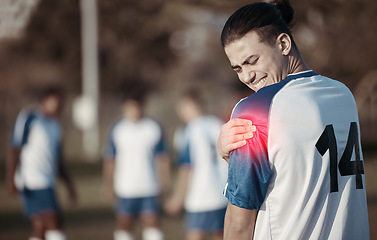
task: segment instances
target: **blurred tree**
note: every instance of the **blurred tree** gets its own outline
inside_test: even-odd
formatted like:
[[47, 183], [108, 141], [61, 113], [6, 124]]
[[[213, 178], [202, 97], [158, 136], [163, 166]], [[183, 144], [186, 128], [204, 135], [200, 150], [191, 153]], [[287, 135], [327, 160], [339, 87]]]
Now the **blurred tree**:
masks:
[[[182, 88], [193, 84], [206, 89], [205, 93], [214, 112], [220, 113], [227, 117], [232, 106], [239, 97], [234, 93], [235, 89], [243, 89], [242, 95], [251, 94], [249, 90], [239, 82], [229, 66], [219, 41], [220, 31], [228, 16], [238, 8], [251, 2], [244, 0], [231, 1], [225, 0], [98, 0], [99, 28], [100, 91], [103, 96], [100, 116], [111, 118], [116, 112], [116, 94], [121, 92], [123, 86], [132, 85], [141, 82], [150, 89], [158, 89], [161, 98], [153, 101], [152, 114], [156, 114], [162, 121], [170, 121], [174, 107], [172, 102]], [[0, 92], [1, 124], [0, 133], [5, 137], [19, 109], [30, 102], [31, 97], [26, 94], [42, 85], [54, 83], [59, 84], [67, 90], [69, 99], [81, 92], [80, 10], [78, 0], [68, 0], [60, 1], [40, 0], [22, 37], [17, 39], [0, 39]], [[343, 82], [353, 90], [362, 78], [371, 71], [377, 69], [377, 46], [373, 43], [377, 37], [377, 23], [374, 19], [377, 11], [377, 0], [309, 0], [305, 1], [291, 0], [296, 15], [296, 25], [293, 29], [293, 34], [306, 60], [315, 71]], [[102, 123], [108, 120], [100, 119]]]
[[175, 60], [172, 54], [168, 45], [169, 29], [165, 28], [161, 23], [161, 18], [166, 17], [161, 14], [165, 2], [157, 0], [135, 1], [130, 0], [126, 1], [116, 0], [113, 1], [99, 0], [100, 56], [100, 68], [102, 83], [102, 90], [106, 92], [110, 92], [115, 90], [126, 81], [134, 82], [134, 79], [143, 79], [149, 82], [152, 87], [156, 87], [158, 82], [163, 81], [161, 74], [162, 69]]

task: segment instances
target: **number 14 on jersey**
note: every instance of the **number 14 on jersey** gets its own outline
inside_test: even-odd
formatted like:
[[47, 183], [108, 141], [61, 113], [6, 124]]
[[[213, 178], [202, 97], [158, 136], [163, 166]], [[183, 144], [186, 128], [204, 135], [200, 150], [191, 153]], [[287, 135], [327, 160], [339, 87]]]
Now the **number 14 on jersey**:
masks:
[[[338, 176], [337, 172], [339, 167], [340, 176], [356, 175], [356, 189], [362, 189], [363, 187], [362, 177], [361, 174], [364, 174], [364, 165], [360, 155], [358, 129], [356, 122], [351, 122], [349, 132], [347, 143], [344, 151], [338, 163], [338, 154], [337, 145], [334, 128], [332, 124], [326, 126], [323, 132], [317, 142], [316, 147], [318, 151], [322, 156], [329, 150], [330, 162], [330, 192], [338, 192]], [[352, 153], [355, 148], [355, 154], [356, 160], [351, 162]]]

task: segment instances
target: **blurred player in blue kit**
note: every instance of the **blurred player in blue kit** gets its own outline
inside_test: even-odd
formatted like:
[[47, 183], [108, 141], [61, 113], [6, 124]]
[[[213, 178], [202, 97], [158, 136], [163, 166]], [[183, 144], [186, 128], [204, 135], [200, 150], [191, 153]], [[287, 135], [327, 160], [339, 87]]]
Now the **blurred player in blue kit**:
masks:
[[6, 181], [8, 191], [12, 194], [19, 192], [26, 216], [30, 219], [33, 230], [32, 235], [29, 240], [63, 240], [67, 238], [62, 230], [61, 214], [57, 198], [55, 192], [56, 176], [58, 175], [63, 181], [68, 189], [70, 200], [76, 202], [76, 193], [73, 184], [66, 171], [62, 159], [62, 132], [61, 127], [57, 119], [62, 107], [62, 93], [58, 88], [52, 87], [44, 90], [40, 97], [39, 105], [34, 107], [23, 109], [19, 114], [16, 120], [12, 134], [11, 143], [11, 148], [8, 160]]
[[179, 157], [179, 162], [178, 179], [173, 193], [171, 197], [165, 204], [165, 209], [168, 213], [173, 214], [180, 212], [183, 207], [186, 211], [187, 240], [200, 240], [205, 238], [207, 234], [211, 234], [214, 239], [222, 239], [223, 235], [223, 227], [225, 212], [227, 204], [226, 198], [222, 195], [223, 187], [226, 181], [227, 173], [227, 163], [217, 154], [216, 144], [223, 122], [216, 117], [204, 114], [203, 107], [203, 101], [198, 91], [191, 89], [182, 95], [177, 105], [177, 111], [179, 116], [186, 125], [182, 128], [176, 131], [174, 141]]
[[[342, 83], [320, 75], [311, 70], [302, 57], [289, 30], [290, 23], [293, 17], [293, 10], [288, 0], [281, 0], [268, 3], [254, 3], [240, 8], [227, 21], [222, 32], [221, 39], [223, 47], [233, 69], [243, 83], [256, 92], [238, 103], [233, 110], [231, 121], [224, 125], [218, 143], [219, 151], [224, 158], [229, 160], [228, 179], [224, 193], [229, 202], [225, 218], [224, 239], [369, 239], [369, 228], [364, 173], [364, 167], [360, 141], [358, 113], [354, 99], [349, 89]], [[245, 137], [250, 129], [245, 120], [252, 121], [256, 129], [252, 138]]]
[[134, 240], [133, 227], [137, 217], [140, 216], [143, 224], [143, 230], [142, 234], [144, 240], [160, 240], [165, 239], [159, 225], [159, 197], [167, 187], [170, 181], [169, 177], [170, 171], [169, 166], [170, 162], [165, 144], [161, 127], [156, 121], [144, 116], [143, 112], [144, 94], [140, 91], [134, 91], [127, 95], [123, 102], [122, 111], [123, 117], [114, 124], [110, 131], [108, 140], [103, 169], [104, 185], [104, 195], [112, 201], [114, 193], [117, 199], [116, 209], [117, 221], [117, 225], [114, 235], [114, 240]]

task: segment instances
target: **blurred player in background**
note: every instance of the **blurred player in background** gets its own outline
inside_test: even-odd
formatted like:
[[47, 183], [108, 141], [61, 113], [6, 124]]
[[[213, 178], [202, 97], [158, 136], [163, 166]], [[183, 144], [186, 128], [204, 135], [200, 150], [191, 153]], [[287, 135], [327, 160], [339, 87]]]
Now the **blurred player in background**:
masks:
[[198, 91], [190, 90], [184, 94], [177, 104], [177, 111], [179, 116], [186, 125], [183, 129], [179, 129], [175, 135], [174, 141], [179, 154], [179, 167], [178, 178], [173, 195], [165, 204], [165, 210], [171, 214], [176, 214], [184, 207], [186, 211], [187, 240], [201, 240], [209, 233], [213, 235], [213, 239], [222, 239], [224, 218], [227, 202], [222, 193], [227, 174], [227, 165], [217, 153], [216, 142], [221, 128], [222, 122], [214, 116], [204, 115], [203, 108], [203, 102]]
[[44, 90], [40, 97], [39, 105], [35, 107], [27, 108], [21, 111], [16, 120], [12, 134], [11, 143], [11, 148], [7, 166], [7, 177], [6, 181], [8, 191], [12, 194], [19, 192], [26, 216], [31, 220], [33, 230], [32, 235], [28, 240], [62, 240], [66, 239], [65, 235], [62, 230], [61, 214], [55, 191], [56, 175], [59, 175], [68, 189], [70, 200], [76, 201], [76, 195], [74, 187], [65, 169], [62, 159], [62, 132], [61, 127], [57, 119], [62, 107], [62, 92], [57, 88], [49, 88]]
[[170, 171], [169, 167], [170, 161], [167, 152], [163, 137], [163, 133], [159, 124], [153, 120], [143, 115], [143, 93], [136, 91], [126, 96], [123, 103], [122, 117], [110, 130], [103, 170], [104, 184], [104, 190], [108, 199], [112, 199], [113, 193], [115, 193], [117, 200], [116, 212], [117, 218], [117, 226], [114, 236], [114, 240], [130, 240], [134, 239], [133, 232], [134, 223], [137, 217], [140, 216], [143, 224], [143, 240], [163, 240], [163, 234], [159, 226], [159, 196], [167, 187], [169, 181]]
[[246, 141], [247, 144], [230, 152], [229, 146], [237, 142], [243, 142], [246, 127], [242, 127], [243, 123], [234, 121], [225, 126], [218, 142], [219, 151], [226, 159], [229, 155], [229, 166], [228, 181], [224, 193], [229, 202], [225, 219], [224, 236], [228, 239], [369, 239], [369, 228], [364, 175], [364, 165], [362, 159], [357, 108], [352, 94], [346, 86], [339, 82], [317, 74], [311, 70], [302, 57], [290, 33], [289, 25], [293, 17], [293, 10], [287, 0], [276, 1], [269, 3], [254, 3], [240, 8], [226, 22], [221, 37], [225, 52], [233, 69], [238, 75], [239, 79], [256, 93], [240, 101], [233, 110], [232, 117], [250, 120], [257, 127], [254, 136]]

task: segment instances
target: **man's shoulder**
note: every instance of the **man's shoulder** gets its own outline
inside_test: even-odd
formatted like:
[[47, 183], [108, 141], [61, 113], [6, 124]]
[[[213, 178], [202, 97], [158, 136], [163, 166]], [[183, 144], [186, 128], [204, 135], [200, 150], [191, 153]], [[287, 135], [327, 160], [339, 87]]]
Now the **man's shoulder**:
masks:
[[[313, 70], [308, 71], [290, 75], [285, 79], [275, 84], [265, 87], [261, 89], [257, 92], [239, 101], [233, 109], [232, 118], [241, 117], [245, 115], [254, 114], [263, 114], [265, 115], [269, 113], [269, 110], [274, 101], [277, 95], [281, 95], [286, 90], [290, 89], [293, 90], [288, 93], [281, 96], [287, 96], [287, 101], [294, 101], [292, 93], [299, 94], [297, 95], [307, 94], [307, 91], [300, 91], [304, 88], [311, 89], [328, 87], [333, 89], [337, 92], [347, 94], [352, 96], [351, 92], [346, 85], [338, 81], [315, 73]], [[307, 82], [311, 84], [308, 88]], [[278, 100], [283, 100], [280, 96]], [[320, 83], [316, 85], [311, 83], [316, 83]], [[323, 91], [316, 91], [320, 93]]]
[[142, 123], [148, 126], [160, 127], [161, 126], [159, 122], [156, 120], [150, 117], [145, 117], [140, 121], [144, 122]]
[[16, 126], [17, 128], [22, 127], [26, 126], [24, 125], [29, 125], [37, 119], [38, 119], [39, 115], [40, 115], [36, 109], [32, 108], [23, 108], [19, 113], [16, 120]]
[[268, 114], [269, 109], [272, 99], [271, 93], [268, 91], [262, 91], [265, 89], [262, 89], [257, 92], [247, 97], [240, 100], [235, 106], [232, 113], [232, 118], [249, 118], [251, 114], [252, 115]]
[[36, 108], [32, 107], [28, 107], [21, 109], [21, 110], [18, 115], [20, 117], [28, 118], [30, 117], [34, 117], [34, 118], [40, 115], [39, 111]]
[[318, 78], [320, 78], [325, 81], [330, 86], [336, 87], [339, 91], [342, 91], [352, 95], [352, 93], [350, 89], [343, 83], [339, 81], [325, 76], [319, 75], [318, 74]]
[[29, 108], [25, 108], [21, 110], [16, 119], [12, 134], [12, 145], [15, 147], [22, 147], [26, 142], [27, 141], [30, 130], [35, 127], [34, 123], [38, 117], [38, 112], [34, 109]]
[[163, 132], [163, 126], [156, 120], [150, 117], [144, 117], [141, 121], [143, 122], [141, 122], [143, 129], [145, 129], [151, 132], [152, 134], [152, 132], [157, 135], [161, 135]]
[[286, 84], [290, 82], [293, 78], [288, 77], [278, 83], [264, 87], [255, 93], [243, 99], [238, 102], [233, 110], [232, 118], [239, 117], [245, 114], [268, 114], [269, 109], [273, 99], [276, 94], [282, 89], [283, 89]]

